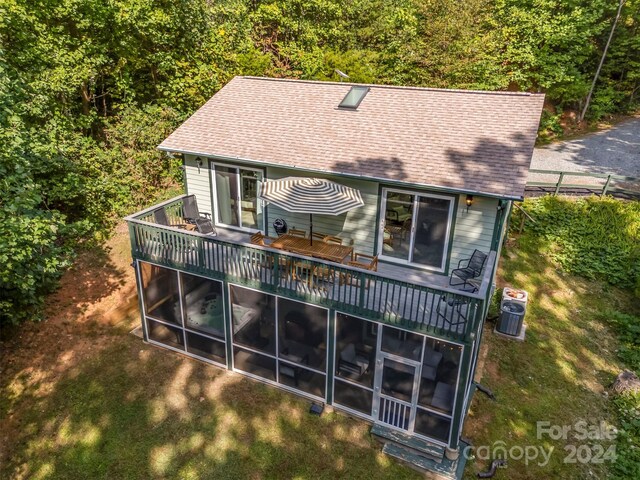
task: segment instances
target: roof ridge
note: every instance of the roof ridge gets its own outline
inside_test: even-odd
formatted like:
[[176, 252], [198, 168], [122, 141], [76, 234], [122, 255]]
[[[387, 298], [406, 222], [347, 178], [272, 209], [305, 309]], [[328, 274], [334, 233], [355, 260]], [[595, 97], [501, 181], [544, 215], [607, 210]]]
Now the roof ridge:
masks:
[[342, 82], [302, 79], [282, 78], [251, 76], [236, 76], [231, 80], [239, 79], [280, 82], [299, 83], [333, 86], [365, 86], [375, 88], [405, 90], [430, 91], [431, 92], [477, 94], [488, 95], [511, 96], [526, 96], [524, 97], [544, 95], [544, 93], [518, 92], [484, 90], [462, 89], [452, 89], [428, 87], [389, 85], [365, 83]]

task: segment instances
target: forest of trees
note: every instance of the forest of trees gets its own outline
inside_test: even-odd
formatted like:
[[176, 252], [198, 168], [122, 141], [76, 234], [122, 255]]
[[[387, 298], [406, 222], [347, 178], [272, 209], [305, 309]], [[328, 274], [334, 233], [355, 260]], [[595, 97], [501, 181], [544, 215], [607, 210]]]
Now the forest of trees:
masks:
[[[181, 179], [180, 163], [155, 150], [157, 143], [236, 74], [337, 80], [334, 69], [344, 70], [356, 82], [473, 89], [545, 91], [548, 100], [540, 129], [559, 133], [561, 113], [581, 109], [619, 7], [617, 0], [294, 0], [4, 0], [0, 6], [0, 266], [0, 324], [36, 318], [44, 295], [51, 290], [79, 247], [102, 241], [117, 219], [143, 205]], [[626, 0], [586, 118], [592, 122], [612, 113], [624, 113], [638, 108], [640, 92], [640, 1]]]

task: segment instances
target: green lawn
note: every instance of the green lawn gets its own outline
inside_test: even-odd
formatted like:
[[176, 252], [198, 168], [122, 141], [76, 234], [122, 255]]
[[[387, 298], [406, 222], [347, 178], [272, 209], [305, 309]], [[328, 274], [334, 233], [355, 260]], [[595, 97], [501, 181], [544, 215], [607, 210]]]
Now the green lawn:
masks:
[[[99, 272], [82, 278], [79, 287], [77, 270], [63, 282], [74, 287], [72, 300], [58, 296], [51, 300], [60, 308], [43, 324], [27, 324], [3, 345], [0, 410], [1, 446], [0, 478], [106, 478], [110, 479], [159, 478], [301, 478], [421, 478], [418, 474], [381, 454], [379, 445], [370, 439], [368, 424], [337, 413], [325, 413], [321, 418], [308, 414], [308, 401], [226, 371], [142, 343], [127, 332], [139, 321], [135, 311], [121, 307], [132, 294], [132, 275], [128, 264], [126, 234], [115, 239], [110, 261], [102, 262], [98, 270], [109, 268], [111, 281], [100, 281]], [[527, 289], [531, 295], [526, 343], [501, 340], [488, 330], [483, 342], [488, 346], [483, 383], [495, 391], [497, 403], [477, 392], [465, 434], [478, 446], [501, 440], [509, 446], [544, 445], [557, 447], [548, 466], [540, 467], [514, 460], [494, 478], [606, 478], [607, 465], [579, 465], [563, 463], [565, 443], [536, 439], [535, 421], [544, 420], [564, 425], [580, 419], [613, 421], [605, 389], [620, 367], [616, 359], [616, 337], [596, 318], [601, 310], [632, 311], [633, 299], [618, 290], [557, 273], [533, 243], [524, 238], [508, 249], [501, 270], [502, 282]], [[465, 475], [470, 478], [488, 465], [487, 461], [471, 460]]]
[[[492, 446], [502, 441], [508, 450], [514, 446], [554, 448], [547, 466], [539, 466], [542, 456], [526, 465], [524, 460], [509, 459], [507, 469], [497, 471], [496, 479], [585, 478], [609, 478], [611, 463], [566, 463], [569, 445], [585, 445], [583, 458], [599, 449], [598, 444], [606, 450], [613, 443], [599, 440], [587, 441], [579, 440], [570, 432], [568, 438], [555, 441], [546, 436], [538, 439], [536, 421], [546, 421], [553, 425], [571, 426], [582, 419], [592, 426], [602, 421], [615, 426], [616, 420], [606, 389], [622, 368], [616, 354], [618, 343], [613, 331], [602, 320], [604, 312], [615, 310], [639, 314], [639, 305], [630, 292], [617, 289], [597, 281], [589, 281], [562, 273], [549, 261], [542, 245], [535, 236], [525, 235], [516, 240], [512, 239], [501, 263], [498, 283], [528, 290], [530, 302], [525, 322], [528, 326], [525, 343], [502, 339], [493, 333], [493, 324], [488, 323], [484, 339], [488, 351], [482, 383], [495, 393], [497, 401], [493, 401], [481, 393], [476, 393], [470, 420], [464, 432], [476, 446]], [[475, 478], [475, 473], [487, 467], [489, 462], [471, 462], [466, 471], [466, 478]]]
[[12, 442], [13, 457], [3, 466], [2, 477], [57, 478], [243, 478], [365, 478], [374, 471], [382, 478], [415, 478], [415, 474], [396, 464], [378, 452], [363, 423], [335, 414], [324, 415], [320, 418], [307, 414], [309, 403], [293, 396], [191, 360], [144, 345], [136, 338], [124, 336], [57, 383], [46, 396], [37, 398], [24, 391], [14, 401], [32, 404], [21, 416], [19, 437]]

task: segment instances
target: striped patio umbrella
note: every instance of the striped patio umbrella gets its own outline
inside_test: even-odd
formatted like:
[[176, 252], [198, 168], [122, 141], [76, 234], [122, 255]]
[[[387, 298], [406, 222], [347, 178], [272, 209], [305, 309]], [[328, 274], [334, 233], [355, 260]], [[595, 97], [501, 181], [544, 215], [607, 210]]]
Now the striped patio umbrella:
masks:
[[310, 217], [310, 238], [312, 244], [313, 222], [312, 214], [333, 215], [339, 215], [365, 204], [358, 190], [325, 179], [298, 177], [287, 177], [282, 179], [264, 181], [261, 185], [259, 198], [292, 213], [308, 213]]

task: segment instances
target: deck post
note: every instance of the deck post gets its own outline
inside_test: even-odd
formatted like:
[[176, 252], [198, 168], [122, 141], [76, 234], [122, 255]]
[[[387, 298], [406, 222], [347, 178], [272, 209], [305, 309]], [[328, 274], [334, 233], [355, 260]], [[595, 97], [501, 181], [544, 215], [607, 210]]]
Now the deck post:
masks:
[[333, 382], [335, 370], [334, 364], [335, 354], [335, 345], [336, 313], [335, 309], [329, 309], [328, 311], [329, 319], [328, 317], [327, 346], [327, 364], [326, 375], [327, 373], [326, 398], [327, 404], [332, 405], [333, 403]]
[[226, 328], [225, 337], [225, 343], [227, 362], [226, 362], [228, 370], [232, 370], [233, 366], [232, 359], [233, 353], [232, 338], [233, 318], [232, 320], [231, 298], [229, 284], [226, 280], [222, 280], [224, 316]]
[[141, 323], [144, 342], [148, 341], [148, 335], [145, 318], [144, 319], [143, 297], [142, 287], [143, 287], [141, 275], [139, 269], [139, 263], [136, 257], [137, 247], [137, 237], [133, 222], [127, 222], [131, 245], [132, 259], [132, 266], [135, 270], [136, 286]]
[[603, 190], [601, 194], [601, 197], [605, 196], [607, 191], [608, 190], [612, 175], [610, 174], [609, 174], [603, 188]]
[[558, 195], [565, 173], [563, 172], [562, 171], [559, 175], [559, 177], [554, 194], [554, 195]]
[[[462, 426], [465, 414], [465, 395], [469, 381], [471, 381], [470, 374], [472, 370], [472, 359], [473, 341], [465, 340], [460, 367], [460, 376], [458, 381], [457, 390], [456, 401], [452, 415], [451, 429], [448, 447], [453, 450], [457, 450], [459, 446], [460, 431]], [[483, 309], [477, 309], [480, 311]]]
[[143, 302], [143, 287], [142, 280], [139, 267], [139, 261], [135, 259], [133, 261], [133, 266], [135, 270], [136, 283], [136, 287], [138, 299], [139, 309], [140, 313], [143, 336], [144, 341], [147, 342], [149, 341], [147, 327], [144, 315]]

